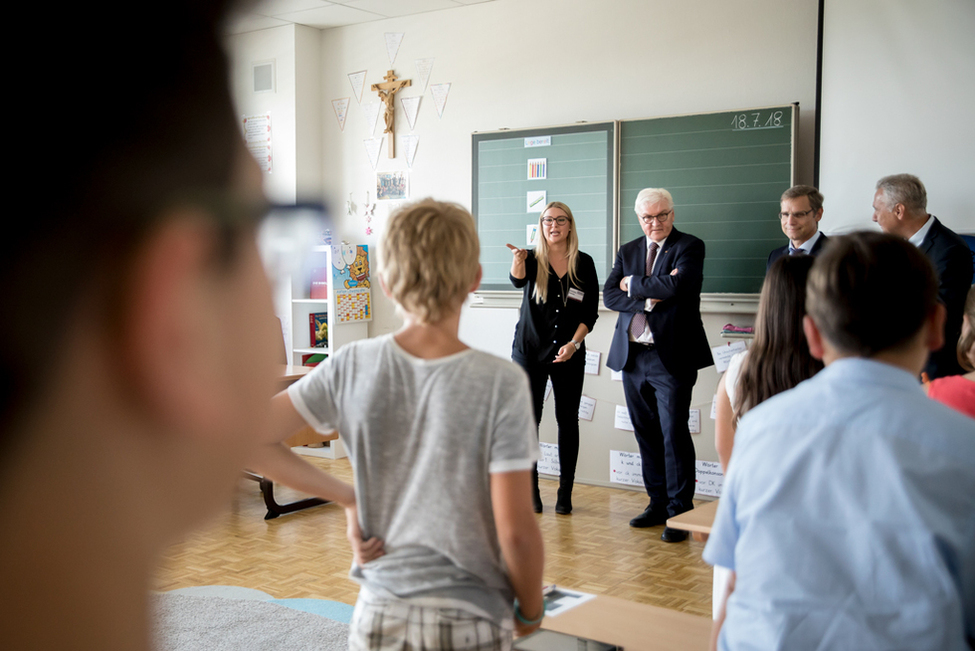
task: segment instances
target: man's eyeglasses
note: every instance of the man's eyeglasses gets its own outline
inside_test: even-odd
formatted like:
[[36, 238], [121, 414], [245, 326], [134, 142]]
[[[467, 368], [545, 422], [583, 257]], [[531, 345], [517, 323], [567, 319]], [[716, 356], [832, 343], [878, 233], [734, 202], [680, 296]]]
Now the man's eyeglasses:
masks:
[[555, 218], [549, 217], [545, 217], [541, 219], [542, 223], [549, 226], [555, 223], [561, 226], [568, 223], [568, 218], [560, 216]]
[[662, 224], [667, 221], [669, 217], [673, 212], [673, 209], [653, 215], [640, 215], [639, 218], [644, 224], [649, 224], [655, 221]]
[[810, 209], [805, 211], [797, 212], [780, 212], [778, 216], [782, 219], [786, 219], [790, 217], [798, 218], [802, 218], [814, 211]]

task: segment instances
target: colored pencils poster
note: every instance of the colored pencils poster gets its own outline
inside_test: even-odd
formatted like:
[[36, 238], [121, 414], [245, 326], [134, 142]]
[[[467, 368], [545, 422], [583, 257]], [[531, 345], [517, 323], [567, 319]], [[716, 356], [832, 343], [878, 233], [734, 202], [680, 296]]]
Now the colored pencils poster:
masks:
[[547, 158], [537, 158], [535, 159], [529, 159], [527, 162], [528, 180], [542, 180], [547, 178]]

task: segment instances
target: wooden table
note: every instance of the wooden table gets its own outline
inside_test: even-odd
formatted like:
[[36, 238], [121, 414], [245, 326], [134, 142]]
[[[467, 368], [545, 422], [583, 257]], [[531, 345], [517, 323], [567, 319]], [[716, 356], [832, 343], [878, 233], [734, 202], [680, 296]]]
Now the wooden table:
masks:
[[703, 539], [703, 536], [710, 534], [717, 511], [719, 500], [715, 500], [704, 504], [682, 514], [669, 518], [666, 523], [666, 526], [676, 529], [685, 530], [693, 533], [695, 540]]
[[622, 646], [626, 651], [653, 650], [679, 651], [709, 648], [712, 621], [707, 618], [603, 595], [600, 595], [556, 617], [546, 617], [541, 628]]
[[[327, 503], [327, 501], [316, 497], [307, 498], [284, 504], [280, 504], [275, 500], [273, 482], [258, 474], [245, 470], [244, 474], [248, 478], [258, 482], [264, 499], [267, 510], [264, 520], [274, 519], [280, 515]], [[305, 427], [284, 442], [289, 448], [319, 442], [334, 440], [338, 438], [338, 433], [322, 435], [310, 427]], [[313, 367], [303, 366], [281, 365], [278, 368], [278, 380], [277, 391], [283, 390], [311, 371]]]

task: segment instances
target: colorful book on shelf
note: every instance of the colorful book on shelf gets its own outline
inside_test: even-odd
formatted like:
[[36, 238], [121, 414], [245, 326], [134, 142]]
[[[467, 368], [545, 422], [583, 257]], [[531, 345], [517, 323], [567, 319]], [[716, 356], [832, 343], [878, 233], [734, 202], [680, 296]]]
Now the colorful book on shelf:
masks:
[[327, 359], [327, 355], [318, 353], [314, 354], [306, 354], [302, 355], [302, 365], [312, 367], [317, 366], [321, 362]]
[[311, 270], [310, 299], [328, 299], [328, 283], [329, 267], [316, 267]]
[[310, 343], [312, 347], [328, 347], [328, 316], [326, 311], [322, 313], [309, 313], [310, 339]]

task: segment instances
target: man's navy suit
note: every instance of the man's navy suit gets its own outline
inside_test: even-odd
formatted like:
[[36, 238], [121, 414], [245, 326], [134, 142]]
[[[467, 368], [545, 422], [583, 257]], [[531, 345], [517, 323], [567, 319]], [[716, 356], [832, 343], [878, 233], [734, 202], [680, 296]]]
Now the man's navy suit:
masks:
[[[772, 264], [779, 258], [789, 254], [790, 244], [782, 247], [774, 249], [769, 255], [767, 262], [767, 271], [771, 268]], [[809, 253], [809, 255], [815, 256], [819, 254], [824, 245], [828, 239], [826, 235], [822, 234], [813, 245]]]
[[958, 363], [956, 349], [961, 330], [965, 300], [973, 279], [972, 251], [961, 237], [946, 227], [932, 215], [934, 222], [919, 246], [919, 250], [929, 258], [937, 271], [939, 286], [939, 297], [946, 307], [947, 315], [945, 326], [945, 345], [939, 350], [931, 353], [925, 369], [930, 379], [966, 373]]
[[[641, 455], [644, 482], [654, 511], [672, 516], [691, 509], [695, 485], [695, 453], [688, 427], [691, 394], [699, 369], [710, 366], [713, 362], [700, 314], [700, 305], [705, 247], [703, 241], [674, 228], [658, 253], [651, 276], [646, 276], [647, 238], [641, 237], [620, 247], [611, 273], [604, 286], [605, 307], [619, 312], [615, 333], [607, 359], [607, 366], [623, 373], [624, 393]], [[645, 310], [645, 301], [648, 297], [661, 300], [645, 315], [654, 340], [652, 347], [629, 341], [629, 327], [634, 315]], [[631, 275], [630, 296], [619, 287], [621, 279]]]

